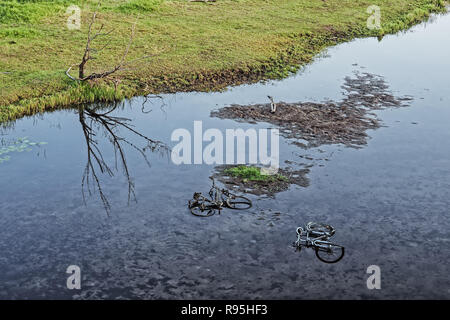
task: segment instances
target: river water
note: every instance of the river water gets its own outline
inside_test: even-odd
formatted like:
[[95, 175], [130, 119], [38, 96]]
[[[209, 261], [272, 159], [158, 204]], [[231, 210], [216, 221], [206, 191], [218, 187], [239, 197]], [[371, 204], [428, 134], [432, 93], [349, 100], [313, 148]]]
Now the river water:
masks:
[[[64, 110], [22, 119], [0, 131], [0, 147], [23, 146], [3, 153], [0, 164], [0, 298], [67, 298], [71, 299], [116, 298], [156, 299], [161, 298], [224, 298], [309, 299], [450, 298], [450, 282], [448, 262], [450, 257], [450, 14], [435, 17], [407, 32], [385, 37], [381, 42], [374, 38], [358, 40], [331, 48], [297, 74], [284, 80], [236, 87], [220, 93], [182, 93], [166, 95], [156, 99], [133, 98], [110, 115], [130, 118], [135, 131], [173, 146], [170, 139], [172, 131], [182, 127], [192, 132], [194, 120], [203, 120], [203, 128], [267, 128], [268, 124], [244, 124], [210, 117], [211, 110], [232, 104], [267, 103], [267, 94], [285, 102], [338, 100], [343, 98], [341, 86], [344, 78], [357, 71], [382, 75], [395, 95], [408, 95], [414, 97], [410, 107], [377, 111], [385, 126], [368, 132], [370, 139], [367, 146], [357, 149], [334, 145], [303, 149], [280, 137], [281, 166], [309, 167], [309, 187], [292, 186], [274, 197], [250, 196], [254, 206], [248, 211], [224, 211], [219, 215], [204, 219], [192, 216], [185, 205], [195, 191], [208, 192], [213, 165], [174, 165], [167, 153], [146, 151], [151, 167], [147, 165], [139, 151], [127, 144], [124, 149], [129, 175], [133, 182], [137, 202], [127, 201], [129, 184], [120, 161], [115, 169], [113, 148], [102, 128], [92, 125], [99, 150], [113, 172], [112, 177], [96, 168], [100, 186], [112, 209], [106, 212], [95, 183], [83, 202], [82, 179], [88, 158], [86, 142], [78, 110]], [[319, 261], [312, 250], [304, 249], [299, 254], [291, 247], [297, 227], [311, 221], [321, 221], [333, 225], [337, 231], [333, 240], [346, 248], [345, 256], [338, 264], [325, 264]], [[68, 265], [78, 265], [81, 270], [81, 290], [69, 290], [66, 286]], [[366, 268], [375, 264], [381, 269], [381, 290], [368, 290]], [[125, 128], [117, 128], [118, 133], [140, 148], [144, 140]]]

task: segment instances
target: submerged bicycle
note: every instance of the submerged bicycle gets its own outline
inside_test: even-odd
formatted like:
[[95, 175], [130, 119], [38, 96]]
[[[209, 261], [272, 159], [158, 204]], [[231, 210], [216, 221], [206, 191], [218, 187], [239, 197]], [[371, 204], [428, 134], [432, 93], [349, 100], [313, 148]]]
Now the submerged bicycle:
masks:
[[248, 209], [252, 207], [252, 202], [248, 198], [241, 196], [236, 195], [232, 193], [225, 189], [221, 189], [215, 185], [215, 181], [213, 177], [209, 177], [211, 178], [213, 184], [209, 192], [209, 199], [201, 194], [197, 192], [193, 194], [193, 200], [188, 201], [188, 206], [192, 214], [196, 216], [203, 217], [208, 217], [212, 216], [218, 212], [219, 214], [223, 208], [227, 208], [237, 210], [243, 210]]
[[339, 261], [343, 258], [345, 251], [344, 247], [330, 242], [329, 238], [335, 234], [335, 230], [332, 226], [313, 222], [309, 222], [304, 229], [303, 227], [297, 227], [297, 239], [293, 245], [297, 251], [300, 251], [302, 247], [313, 248], [315, 251], [317, 258], [323, 262], [328, 263], [335, 263]]

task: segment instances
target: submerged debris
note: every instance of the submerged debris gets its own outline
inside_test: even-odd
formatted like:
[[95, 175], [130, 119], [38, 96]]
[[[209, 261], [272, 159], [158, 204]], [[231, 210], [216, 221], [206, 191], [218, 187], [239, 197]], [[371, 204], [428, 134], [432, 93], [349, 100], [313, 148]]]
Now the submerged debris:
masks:
[[302, 247], [311, 248], [315, 251], [317, 258], [323, 262], [328, 263], [335, 263], [339, 261], [343, 258], [346, 249], [342, 246], [331, 242], [329, 240], [335, 233], [335, 228], [330, 225], [314, 222], [310, 222], [304, 227], [299, 227], [296, 229], [297, 239], [293, 244], [297, 251], [301, 251]]
[[366, 130], [380, 128], [380, 121], [372, 111], [393, 107], [409, 106], [404, 102], [413, 100], [409, 97], [395, 97], [389, 91], [383, 77], [367, 73], [356, 73], [354, 78], [346, 77], [342, 87], [346, 92], [345, 98], [339, 102], [328, 101], [323, 103], [304, 102], [296, 103], [287, 103], [281, 102], [277, 103], [277, 113], [272, 112], [271, 104], [260, 104], [247, 106], [237, 105], [232, 105], [212, 112], [210, 116], [225, 119], [233, 119], [239, 121], [251, 123], [260, 122], [266, 122], [280, 126], [280, 131], [283, 136], [289, 139], [295, 139], [294, 143], [306, 147], [316, 147], [323, 144], [343, 144], [350, 147], [358, 147], [367, 143], [367, 135]]
[[194, 192], [193, 199], [188, 201], [188, 207], [193, 215], [201, 217], [209, 217], [221, 212], [222, 208], [227, 208], [237, 210], [245, 210], [251, 208], [252, 204], [251, 200], [245, 197], [236, 195], [232, 193], [225, 189], [221, 189], [216, 186], [214, 177], [213, 176], [209, 178], [212, 180], [212, 186], [208, 194], [209, 198], [202, 195], [202, 193]]

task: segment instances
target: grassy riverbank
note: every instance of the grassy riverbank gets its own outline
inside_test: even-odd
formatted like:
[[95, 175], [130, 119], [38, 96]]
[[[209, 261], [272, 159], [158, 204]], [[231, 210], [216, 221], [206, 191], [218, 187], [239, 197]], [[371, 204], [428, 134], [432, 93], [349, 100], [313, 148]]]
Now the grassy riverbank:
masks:
[[[440, 0], [221, 0], [211, 4], [162, 0], [104, 0], [99, 10], [97, 26], [104, 24], [104, 30], [115, 30], [107, 37], [100, 37], [96, 47], [101, 47], [109, 41], [108, 47], [96, 54], [97, 59], [88, 62], [88, 72], [103, 71], [113, 66], [121, 57], [129, 39], [131, 27], [136, 20], [135, 35], [128, 58], [132, 59], [147, 55], [155, 56], [134, 63], [128, 69], [115, 74], [107, 80], [80, 84], [69, 79], [64, 73], [70, 65], [80, 62], [84, 49], [90, 19], [97, 6], [97, 0], [7, 0], [0, 2], [0, 122], [17, 119], [22, 116], [86, 102], [118, 100], [140, 94], [194, 90], [218, 90], [228, 85], [252, 82], [263, 79], [282, 78], [312, 60], [315, 55], [328, 46], [358, 37], [382, 35], [404, 29], [425, 19], [432, 12], [443, 11], [445, 2]], [[81, 7], [81, 29], [72, 31], [67, 28], [67, 9], [72, 3]], [[381, 30], [369, 30], [365, 24], [369, 15], [366, 10], [371, 4], [381, 7]], [[114, 89], [113, 81], [120, 84]]]

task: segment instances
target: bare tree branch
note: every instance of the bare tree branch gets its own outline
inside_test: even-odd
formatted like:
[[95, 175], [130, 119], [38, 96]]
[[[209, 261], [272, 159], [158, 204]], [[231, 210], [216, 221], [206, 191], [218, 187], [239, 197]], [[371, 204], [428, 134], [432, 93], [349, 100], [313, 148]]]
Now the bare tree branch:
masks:
[[[93, 14], [89, 26], [85, 49], [81, 61], [78, 65], [78, 78], [71, 76], [70, 72], [76, 64], [70, 66], [65, 73], [72, 81], [84, 81], [105, 78], [120, 70], [125, 70], [125, 67], [130, 65], [138, 61], [154, 56], [155, 55], [145, 55], [127, 62], [126, 59], [130, 51], [131, 46], [133, 42], [137, 20], [133, 24], [130, 34], [130, 38], [123, 54], [116, 65], [110, 69], [102, 72], [94, 72], [89, 75], [85, 76], [85, 68], [88, 61], [96, 59], [93, 54], [97, 53], [106, 48], [111, 43], [109, 41], [99, 49], [93, 48], [92, 45], [93, 41], [98, 37], [103, 36], [109, 36], [115, 30], [113, 29], [107, 32], [102, 32], [104, 28], [104, 23], [99, 27], [98, 31], [93, 34], [94, 25], [96, 21], [98, 12], [97, 13], [98, 8]], [[100, 1], [98, 7], [100, 7]]]
[[[82, 189], [83, 201], [86, 202], [85, 197], [85, 189], [91, 196], [91, 185], [98, 190], [103, 206], [109, 215], [111, 207], [109, 202], [103, 191], [99, 177], [96, 170], [98, 169], [103, 174], [113, 176], [114, 172], [104, 159], [96, 138], [97, 135], [95, 129], [96, 127], [103, 130], [105, 137], [110, 141], [113, 146], [115, 157], [115, 169], [118, 170], [118, 162], [121, 166], [128, 183], [128, 203], [132, 200], [136, 201], [135, 188], [127, 163], [124, 146], [126, 145], [139, 152], [148, 166], [151, 165], [146, 153], [147, 150], [168, 152], [168, 147], [160, 141], [152, 139], [134, 129], [127, 118], [112, 116], [111, 113], [116, 110], [118, 104], [115, 105], [103, 112], [99, 112], [94, 108], [80, 107], [78, 111], [79, 118], [87, 148], [87, 162], [83, 173], [82, 184]], [[141, 138], [146, 142], [146, 146], [142, 148], [121, 136], [117, 132], [121, 127]]]

